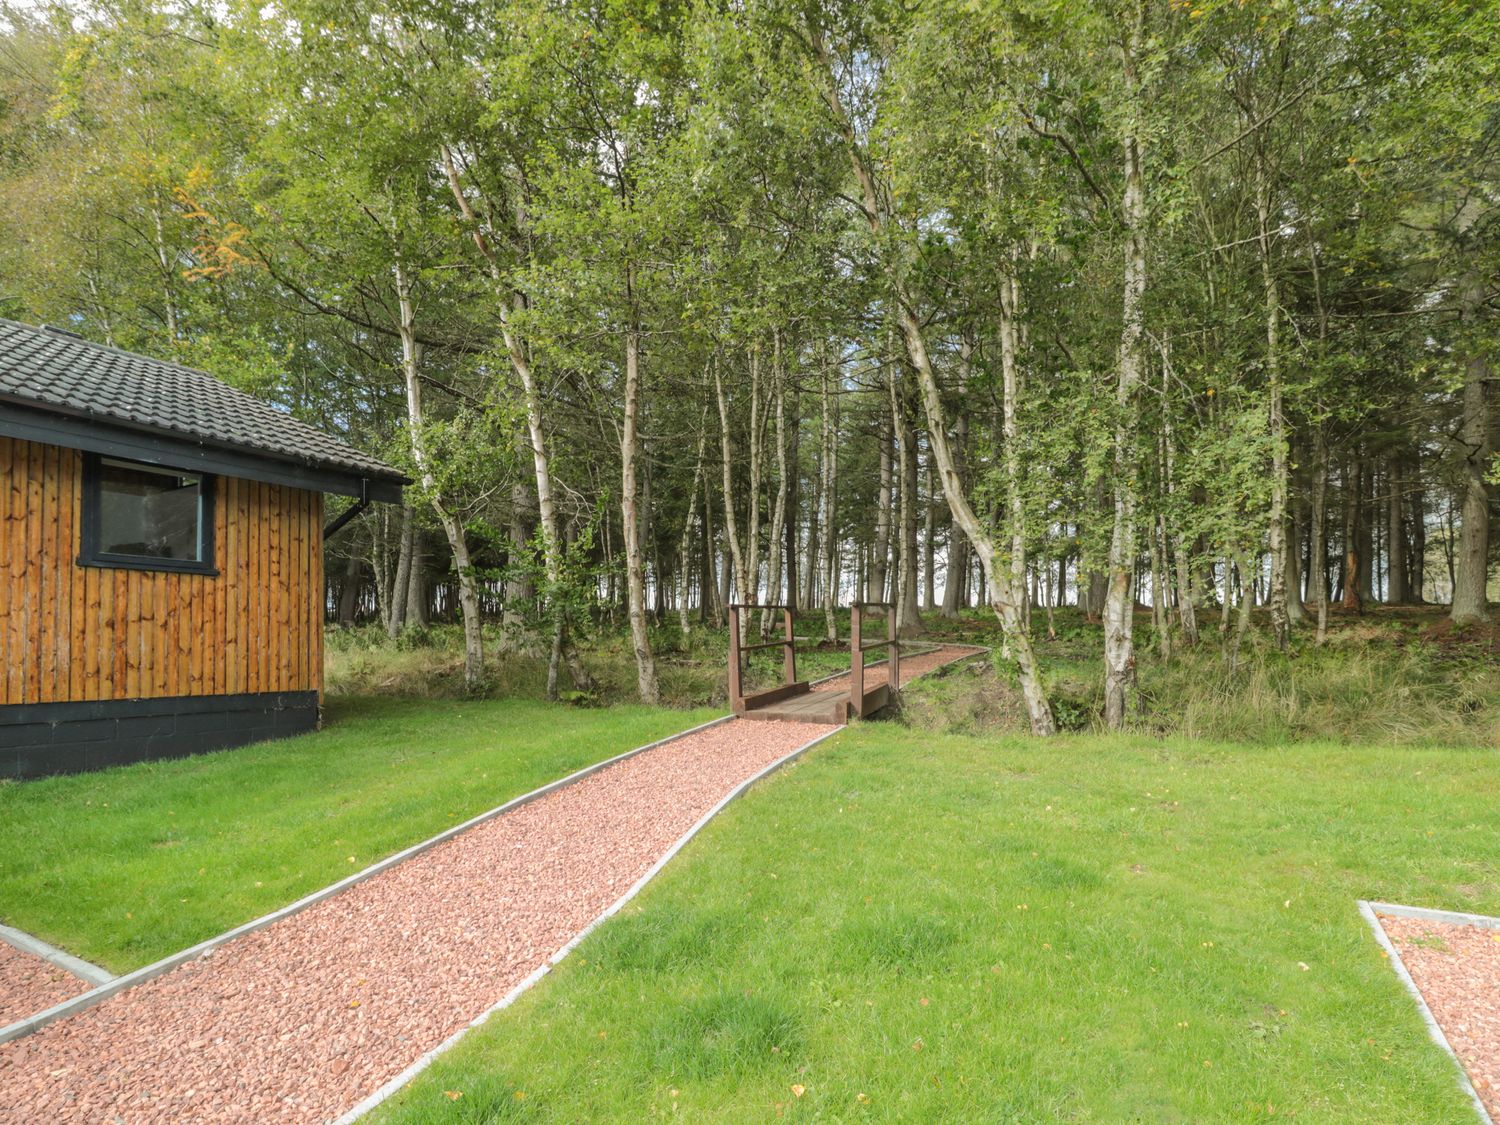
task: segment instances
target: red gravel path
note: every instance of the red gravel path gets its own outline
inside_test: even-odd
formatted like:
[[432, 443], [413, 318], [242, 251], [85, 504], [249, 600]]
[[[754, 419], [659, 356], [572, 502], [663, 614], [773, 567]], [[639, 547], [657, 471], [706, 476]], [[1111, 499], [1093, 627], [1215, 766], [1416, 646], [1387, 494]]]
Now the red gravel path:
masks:
[[[973, 646], [945, 645], [933, 651], [907, 656], [903, 655], [900, 661], [901, 682], [903, 686], [915, 678], [954, 661], [983, 652], [983, 648]], [[888, 665], [883, 663], [865, 669], [865, 690], [887, 682]], [[849, 691], [850, 677], [846, 674], [812, 686], [812, 691]]]
[[24, 952], [0, 940], [0, 1027], [37, 1013], [92, 988], [91, 984], [33, 954]]
[[1500, 1122], [1500, 931], [1473, 925], [1426, 921], [1402, 916], [1380, 915], [1378, 920], [1399, 951], [1402, 960], [1490, 1114]]
[[337, 1117], [502, 998], [627, 890], [677, 839], [739, 783], [830, 728], [820, 725], [732, 721], [643, 753], [477, 827], [344, 892], [25, 1038], [0, 1045], [0, 1121], [63, 1123], [306, 1123]]

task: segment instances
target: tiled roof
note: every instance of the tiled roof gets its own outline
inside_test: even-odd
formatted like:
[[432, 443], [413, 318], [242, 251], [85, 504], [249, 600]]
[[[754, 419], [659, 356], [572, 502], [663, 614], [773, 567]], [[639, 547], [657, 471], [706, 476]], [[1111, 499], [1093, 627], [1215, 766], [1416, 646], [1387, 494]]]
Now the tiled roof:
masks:
[[231, 387], [205, 372], [90, 342], [69, 332], [0, 320], [0, 401], [191, 439], [210, 446], [234, 449], [304, 466], [328, 468], [380, 480], [405, 481], [398, 471], [259, 399]]

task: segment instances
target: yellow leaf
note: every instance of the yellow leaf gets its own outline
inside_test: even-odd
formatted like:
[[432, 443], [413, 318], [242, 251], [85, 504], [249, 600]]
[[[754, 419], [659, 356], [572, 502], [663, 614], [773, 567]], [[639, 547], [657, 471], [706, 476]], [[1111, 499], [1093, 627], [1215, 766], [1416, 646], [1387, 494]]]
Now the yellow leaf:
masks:
[[803, 1096], [805, 1092], [805, 1086], [800, 1084], [795, 1084], [791, 1086], [791, 1091], [795, 1096], [799, 1098]]
[[462, 1091], [452, 1090], [447, 1090], [443, 1092], [446, 1097], [453, 1101], [459, 1100], [463, 1095]]

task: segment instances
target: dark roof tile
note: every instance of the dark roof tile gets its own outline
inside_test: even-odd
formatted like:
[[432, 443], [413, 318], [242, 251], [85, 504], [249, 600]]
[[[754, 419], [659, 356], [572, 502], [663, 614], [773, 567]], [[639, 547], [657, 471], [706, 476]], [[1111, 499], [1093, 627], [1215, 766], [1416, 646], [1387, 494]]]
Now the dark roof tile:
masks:
[[87, 341], [73, 333], [0, 319], [0, 400], [196, 439], [205, 444], [246, 451], [295, 464], [341, 470], [380, 480], [405, 481], [398, 471], [259, 399], [235, 389], [204, 372]]

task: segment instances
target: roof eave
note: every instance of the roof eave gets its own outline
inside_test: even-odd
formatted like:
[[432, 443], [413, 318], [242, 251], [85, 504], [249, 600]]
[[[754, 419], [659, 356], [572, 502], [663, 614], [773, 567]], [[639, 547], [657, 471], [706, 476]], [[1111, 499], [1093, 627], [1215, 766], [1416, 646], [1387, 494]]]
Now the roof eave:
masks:
[[282, 455], [82, 411], [28, 401], [0, 393], [0, 435], [8, 436], [176, 468], [200, 471], [355, 497], [366, 495], [373, 501], [397, 503], [410, 479], [388, 467], [377, 469], [307, 461]]

